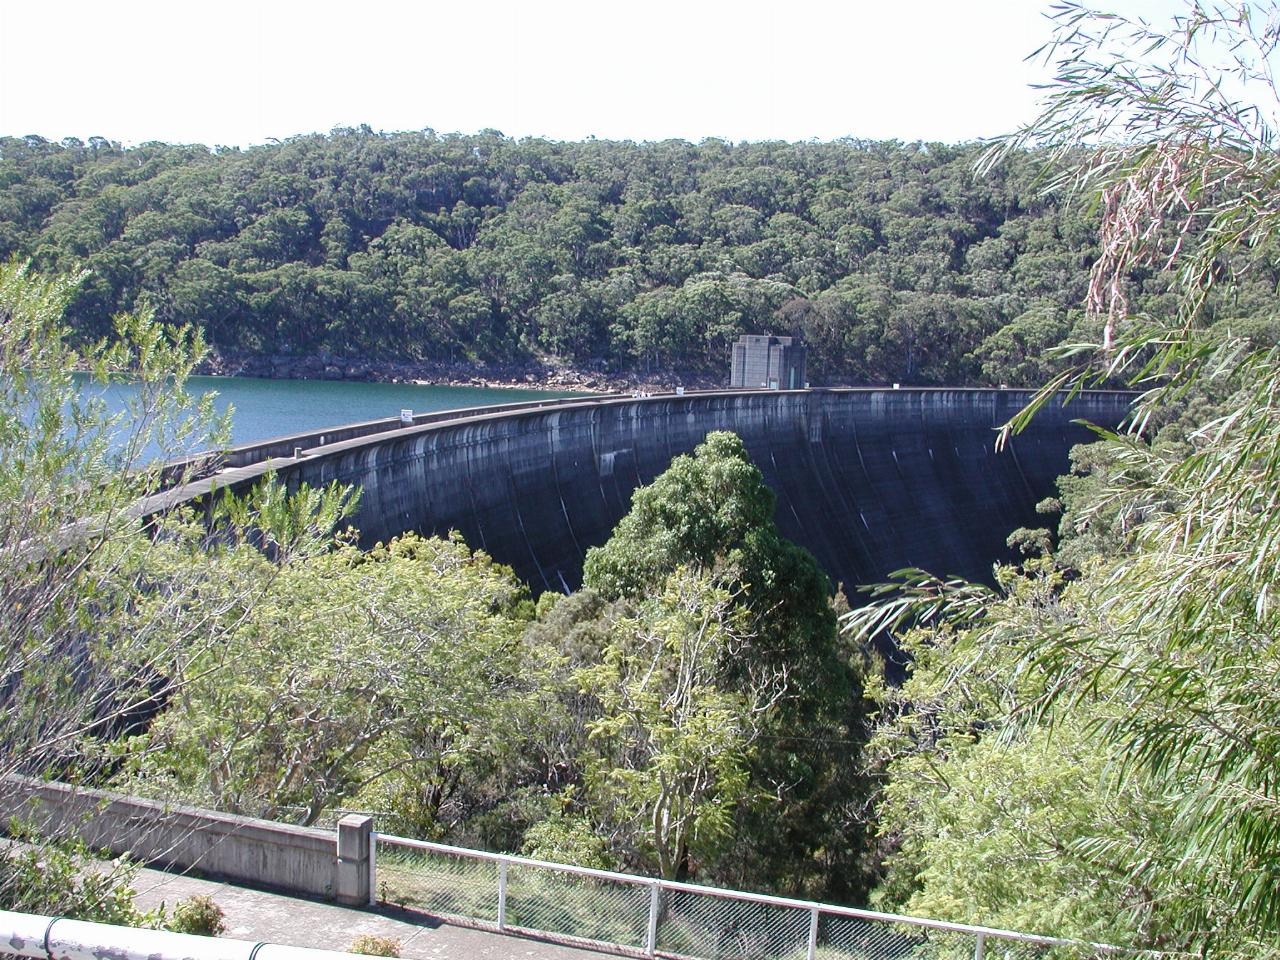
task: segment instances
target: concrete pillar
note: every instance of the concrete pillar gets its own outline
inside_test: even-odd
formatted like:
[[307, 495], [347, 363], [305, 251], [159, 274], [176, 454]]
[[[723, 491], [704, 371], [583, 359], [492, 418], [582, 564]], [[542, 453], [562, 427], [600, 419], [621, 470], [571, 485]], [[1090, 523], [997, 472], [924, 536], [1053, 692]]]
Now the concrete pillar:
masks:
[[363, 906], [369, 904], [371, 888], [371, 838], [373, 821], [371, 817], [353, 814], [344, 817], [339, 821], [337, 829], [337, 874], [336, 897], [337, 902], [344, 905]]

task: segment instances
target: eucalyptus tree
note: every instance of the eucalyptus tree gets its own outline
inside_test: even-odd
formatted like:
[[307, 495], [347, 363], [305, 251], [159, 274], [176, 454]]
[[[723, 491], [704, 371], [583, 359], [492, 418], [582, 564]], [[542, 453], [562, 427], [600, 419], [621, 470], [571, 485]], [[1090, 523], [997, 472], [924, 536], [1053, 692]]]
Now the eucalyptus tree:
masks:
[[698, 864], [710, 864], [722, 853], [734, 833], [739, 806], [759, 801], [760, 783], [753, 783], [750, 764], [759, 739], [769, 727], [769, 713], [787, 693], [785, 672], [758, 668], [734, 684], [724, 683], [730, 664], [749, 649], [746, 610], [734, 605], [732, 593], [709, 576], [682, 567], [667, 577], [658, 594], [611, 618], [600, 662], [574, 673], [581, 690], [597, 702], [599, 711], [586, 723], [585, 792], [591, 814], [614, 838], [614, 844], [632, 863], [651, 864], [664, 879], [688, 880]]
[[[903, 583], [904, 593], [856, 616], [861, 629], [873, 629], [906, 612], [931, 630], [908, 691], [916, 698], [881, 734], [902, 750], [890, 763], [885, 829], [902, 837], [901, 862], [955, 861], [956, 823], [968, 819], [967, 853], [1025, 880], [984, 902], [998, 916], [1018, 907], [1029, 925], [1065, 923], [1057, 890], [1087, 903], [1071, 920], [1130, 942], [1226, 956], [1272, 956], [1280, 929], [1280, 763], [1274, 743], [1280, 720], [1276, 569], [1280, 499], [1280, 378], [1276, 350], [1232, 334], [1229, 291], [1270, 270], [1278, 220], [1275, 83], [1269, 66], [1280, 41], [1280, 11], [1275, 4], [1192, 4], [1166, 28], [1066, 4], [1057, 7], [1055, 40], [1047, 47], [1058, 74], [1040, 119], [993, 150], [992, 161], [1027, 143], [1054, 150], [1060, 164], [1048, 185], [1094, 199], [1100, 213], [1100, 242], [1086, 305], [1098, 338], [1075, 345], [1072, 366], [1051, 380], [1012, 431], [1057, 391], [1121, 376], [1145, 390], [1130, 434], [1111, 437], [1088, 458], [1106, 472], [1069, 488], [1068, 541], [1088, 540], [1067, 571], [1051, 557], [1002, 574], [999, 594], [925, 578]], [[1067, 762], [1095, 768], [1090, 780], [1038, 798], [1072, 817], [1058, 827], [1025, 805], [1026, 781], [994, 808], [985, 797], [1001, 790], [998, 773], [978, 762], [1002, 753], [1022, 768], [1038, 753], [1042, 772]], [[1166, 271], [1177, 311], [1163, 317], [1133, 310], [1135, 274]], [[942, 905], [948, 880], [930, 867], [891, 896]], [[1067, 887], [1033, 870], [1037, 862], [1075, 871]], [[916, 829], [907, 812], [932, 807], [936, 834]], [[1020, 816], [1041, 817], [1042, 837], [1010, 829]], [[1157, 443], [1149, 442], [1156, 426], [1172, 421]]]
[[243, 575], [272, 581], [261, 601], [226, 626], [221, 644], [194, 651], [185, 671], [191, 679], [173, 692], [163, 713], [142, 733], [119, 749], [132, 765], [130, 785], [168, 799], [177, 797], [232, 812], [312, 823], [346, 802], [387, 813], [385, 826], [416, 836], [442, 837], [455, 830], [474, 810], [484, 778], [519, 746], [510, 732], [526, 726], [519, 718], [527, 690], [518, 642], [528, 607], [526, 591], [509, 571], [459, 541], [406, 536], [363, 552], [345, 543], [330, 551], [287, 564], [271, 578], [270, 561], [257, 552], [222, 562], [244, 566]]
[[[197, 334], [160, 327], [147, 313], [119, 315], [114, 341], [77, 351], [68, 344], [63, 314], [82, 278], [40, 276], [24, 264], [0, 264], [0, 610], [0, 780], [19, 775], [101, 784], [114, 763], [114, 744], [127, 733], [143, 727], [192, 676], [184, 670], [199, 652], [219, 648], [228, 627], [261, 600], [277, 569], [292, 559], [326, 549], [333, 525], [344, 513], [349, 498], [336, 491], [287, 498], [274, 486], [241, 503], [227, 501], [221, 533], [214, 538], [188, 514], [159, 518], [145, 530], [137, 504], [160, 487], [162, 471], [155, 454], [206, 448], [218, 439], [208, 397], [196, 402], [184, 391], [185, 380], [205, 348]], [[47, 892], [46, 905], [111, 917], [118, 893], [112, 884], [63, 884], [76, 867], [66, 856], [27, 858], [10, 850], [0, 865], [0, 902], [31, 907]], [[250, 538], [277, 557], [273, 564], [257, 547], [249, 548], [262, 564], [221, 562], [230, 545]], [[110, 411], [101, 391], [120, 378], [130, 381], [133, 399], [122, 410]], [[156, 563], [158, 539], [185, 561], [165, 567]], [[38, 838], [45, 823], [26, 823], [31, 838]]]
[[[1188, 862], [1229, 864], [1229, 880], [1206, 866], [1206, 913], [1219, 901], [1261, 939], [1280, 932], [1280, 764], [1272, 744], [1280, 724], [1275, 593], [1277, 507], [1280, 500], [1277, 352], [1232, 334], [1227, 323], [1203, 329], [1217, 293], [1269, 272], [1280, 224], [1278, 116], [1280, 97], [1272, 67], [1280, 40], [1280, 7], [1274, 3], [1194, 4], [1168, 27], [1101, 17], [1070, 5], [1059, 13], [1057, 88], [1040, 120], [1012, 142], [1046, 142], [1063, 154], [1103, 138], [1104, 146], [1082, 150], [1061, 181], [1095, 192], [1102, 210], [1101, 256], [1095, 265], [1087, 306], [1103, 322], [1100, 343], [1083, 376], [1123, 372], [1148, 389], [1138, 423], [1172, 398], [1205, 388], [1227, 396], [1220, 410], [1192, 426], [1184, 449], [1169, 457], [1138, 443], [1120, 443], [1111, 499], [1144, 512], [1133, 551], [1097, 582], [1107, 617], [1098, 627], [1073, 624], [1046, 634], [1035, 655], [1053, 681], [1035, 709], [1049, 711], [1100, 687], [1129, 707], [1099, 725], [1110, 741], [1178, 799], [1174, 834]], [[1180, 313], [1172, 328], [1130, 316], [1128, 275], [1145, 266], [1174, 273]]]
[[[775, 499], [739, 436], [713, 431], [692, 454], [676, 457], [666, 472], [634, 494], [631, 509], [605, 545], [587, 552], [583, 589], [654, 616], [653, 598], [667, 596], [678, 570], [707, 581], [702, 593], [712, 608], [728, 606], [721, 616], [730, 639], [716, 649], [707, 678], [716, 694], [743, 704], [768, 702], [768, 710], [753, 712], [746, 766], [749, 778], [734, 812], [734, 829], [714, 846], [721, 854], [703, 865], [707, 875], [721, 882], [768, 887], [781, 892], [853, 897], [863, 895], [861, 823], [844, 815], [860, 807], [866, 792], [856, 760], [865, 737], [864, 664], [858, 651], [839, 643], [830, 584], [812, 556], [780, 535], [773, 519]], [[615, 609], [605, 613], [616, 624], [623, 618]], [[686, 605], [700, 593], [683, 589]], [[683, 646], [666, 651], [675, 661]]]

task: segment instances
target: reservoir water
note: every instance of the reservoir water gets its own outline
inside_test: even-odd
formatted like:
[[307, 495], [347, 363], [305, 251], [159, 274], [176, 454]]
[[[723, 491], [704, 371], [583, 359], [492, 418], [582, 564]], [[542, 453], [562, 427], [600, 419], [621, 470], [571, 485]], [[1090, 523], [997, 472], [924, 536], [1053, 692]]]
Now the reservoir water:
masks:
[[[187, 391], [195, 397], [211, 391], [217, 394], [214, 404], [220, 414], [232, 406], [232, 445], [236, 445], [323, 427], [396, 416], [405, 408], [420, 413], [474, 406], [578, 395], [573, 393], [512, 389], [458, 387], [340, 381], [262, 379], [230, 377], [191, 377]], [[104, 396], [110, 409], [121, 410], [135, 390], [129, 384], [92, 385], [86, 376], [84, 390]]]

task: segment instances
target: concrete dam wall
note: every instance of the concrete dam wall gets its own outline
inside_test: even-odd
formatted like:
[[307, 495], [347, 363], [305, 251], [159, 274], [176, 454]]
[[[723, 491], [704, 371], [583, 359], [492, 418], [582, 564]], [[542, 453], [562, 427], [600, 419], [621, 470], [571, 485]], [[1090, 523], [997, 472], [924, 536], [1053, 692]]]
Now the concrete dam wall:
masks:
[[[850, 389], [716, 392], [636, 398], [606, 398], [470, 413], [460, 410], [454, 418], [312, 446], [314, 434], [259, 444], [265, 455], [299, 447], [297, 457], [263, 459], [161, 495], [149, 509], [208, 494], [216, 488], [242, 489], [274, 469], [290, 488], [336, 482], [364, 487], [355, 522], [367, 544], [409, 531], [440, 535], [458, 529], [470, 545], [511, 566], [536, 592], [577, 588], [586, 548], [603, 543], [628, 509], [632, 491], [664, 471], [674, 456], [691, 451], [712, 430], [738, 432], [777, 498], [776, 519], [782, 534], [810, 549], [833, 580], [849, 587], [879, 580], [905, 566], [987, 580], [993, 561], [1008, 556], [1005, 538], [1015, 527], [1045, 525], [1034, 504], [1053, 493], [1054, 478], [1068, 469], [1069, 448], [1094, 436], [1074, 418], [1114, 428], [1128, 412], [1132, 394], [1101, 391], [1082, 394], [1066, 406], [1049, 404], [1004, 451], [995, 451], [995, 430], [1030, 398], [1029, 391], [970, 389]], [[234, 463], [255, 460], [241, 451]]]

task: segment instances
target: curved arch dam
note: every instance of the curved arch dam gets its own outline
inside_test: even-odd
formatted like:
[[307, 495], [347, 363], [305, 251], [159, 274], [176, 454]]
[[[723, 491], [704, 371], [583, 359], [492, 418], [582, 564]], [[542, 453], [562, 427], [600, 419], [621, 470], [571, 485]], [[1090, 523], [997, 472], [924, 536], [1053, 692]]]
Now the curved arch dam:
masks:
[[603, 543], [629, 507], [632, 491], [661, 474], [676, 455], [689, 452], [712, 430], [730, 430], [740, 435], [777, 499], [775, 518], [782, 534], [811, 550], [833, 581], [850, 586], [881, 581], [892, 571], [913, 565], [940, 574], [989, 581], [993, 562], [1009, 556], [1005, 537], [1018, 526], [1044, 526], [1035, 504], [1054, 493], [1054, 479], [1069, 469], [1069, 448], [1095, 436], [1076, 419], [1114, 429], [1128, 413], [1133, 394], [1107, 391], [1084, 392], [1065, 405], [1050, 402], [1002, 451], [995, 448], [996, 430], [1031, 398], [1030, 391], [978, 389], [822, 389], [794, 391], [738, 391], [564, 400], [470, 409], [420, 417], [409, 427], [391, 419], [287, 437], [229, 451], [219, 473], [156, 496], [143, 507], [143, 515], [224, 489], [243, 490], [273, 470], [290, 488], [339, 482], [364, 488], [354, 522], [367, 545], [411, 530], [433, 535], [459, 530], [469, 545], [512, 567], [536, 592], [577, 588], [587, 548]]

